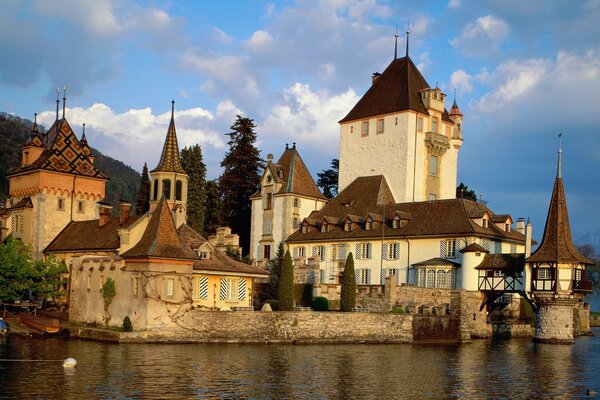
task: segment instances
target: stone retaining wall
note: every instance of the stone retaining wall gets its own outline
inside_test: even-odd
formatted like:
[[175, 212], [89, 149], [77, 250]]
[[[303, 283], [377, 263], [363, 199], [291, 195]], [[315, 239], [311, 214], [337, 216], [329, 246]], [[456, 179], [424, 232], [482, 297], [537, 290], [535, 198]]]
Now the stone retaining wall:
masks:
[[492, 323], [493, 332], [493, 336], [497, 338], [531, 338], [534, 333], [534, 327], [528, 324], [516, 324], [496, 323]]

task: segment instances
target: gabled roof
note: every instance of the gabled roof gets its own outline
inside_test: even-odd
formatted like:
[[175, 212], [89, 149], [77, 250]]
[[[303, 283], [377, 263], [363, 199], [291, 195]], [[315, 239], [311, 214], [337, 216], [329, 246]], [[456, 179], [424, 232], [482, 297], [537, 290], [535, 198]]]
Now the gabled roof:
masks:
[[428, 115], [429, 114], [421, 99], [419, 91], [430, 87], [409, 56], [394, 60], [371, 86], [349, 113], [339, 122], [341, 123], [382, 114], [408, 110], [413, 110]]
[[180, 240], [182, 245], [188, 247], [193, 250], [198, 248], [205, 243], [207, 243], [206, 239], [192, 228], [184, 223], [177, 230], [177, 234]]
[[542, 241], [538, 249], [525, 261], [530, 262], [582, 263], [580, 264], [594, 265], [592, 261], [580, 253], [573, 244], [570, 229], [566, 198], [562, 179], [559, 174], [555, 181]]
[[138, 258], [142, 257], [147, 258], [186, 259], [197, 259], [196, 254], [188, 247], [181, 244], [171, 213], [164, 197], [162, 197], [147, 226], [145, 231], [140, 240], [134, 247], [122, 254], [122, 258]]
[[17, 167], [11, 171], [8, 175], [12, 175], [40, 169], [98, 178], [107, 180], [109, 178], [96, 168], [84, 151], [79, 141], [65, 118], [56, 121], [48, 131], [44, 145], [45, 149], [40, 157], [30, 165]]
[[452, 261], [447, 259], [441, 258], [437, 257], [439, 258], [434, 258], [424, 261], [412, 264], [415, 266], [447, 266], [460, 267], [461, 265], [460, 263]]
[[[291, 149], [288, 146], [275, 165], [269, 163], [267, 168], [275, 169], [275, 173], [271, 172], [274, 178], [282, 183], [282, 185], [278, 193], [292, 193], [320, 199], [326, 199], [318, 188], [294, 145]], [[282, 171], [282, 177], [279, 176], [278, 171]]]
[[118, 230], [129, 226], [139, 219], [141, 216], [131, 216], [121, 225], [119, 217], [113, 218], [108, 222], [100, 227], [98, 219], [83, 221], [71, 221], [44, 250], [45, 253], [81, 251], [117, 251], [120, 245]]
[[472, 243], [467, 246], [459, 251], [459, 252], [463, 253], [472, 252], [478, 252], [489, 253], [489, 250], [488, 250], [479, 244], [477, 243]]
[[173, 102], [171, 119], [161, 155], [158, 165], [151, 172], [174, 172], [184, 174], [186, 173], [181, 164], [179, 155], [179, 151], [176, 132], [174, 118], [174, 102]]
[[42, 136], [39, 131], [39, 128], [37, 124], [37, 113], [36, 115], [34, 125], [33, 125], [31, 133], [26, 142], [22, 147], [31, 146], [39, 147], [43, 147], [43, 141]]

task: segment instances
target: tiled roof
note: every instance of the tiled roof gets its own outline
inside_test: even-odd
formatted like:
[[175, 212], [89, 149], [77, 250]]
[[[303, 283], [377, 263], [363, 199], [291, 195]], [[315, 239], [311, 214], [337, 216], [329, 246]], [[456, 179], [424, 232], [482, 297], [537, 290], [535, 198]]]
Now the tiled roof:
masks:
[[[278, 193], [292, 193], [320, 199], [326, 199], [319, 190], [302, 159], [294, 146], [291, 148], [287, 148], [275, 165], [271, 164], [268, 166], [277, 170], [273, 174], [274, 178], [280, 180], [283, 184]], [[282, 171], [282, 177], [279, 177], [278, 170]]]
[[268, 276], [269, 272], [264, 269], [255, 267], [232, 259], [222, 252], [218, 250], [216, 250], [211, 253], [211, 259], [203, 259], [195, 261], [194, 266], [194, 270], [203, 271], [210, 271], [223, 273], [244, 274], [250, 274]]
[[430, 86], [409, 57], [405, 57], [394, 60], [371, 86], [349, 113], [339, 122], [341, 123], [382, 114], [407, 110], [413, 110], [428, 115], [430, 115], [422, 102], [419, 91]]
[[122, 226], [119, 222], [119, 217], [113, 218], [103, 226], [99, 226], [99, 219], [84, 221], [73, 221], [68, 224], [46, 248], [43, 252], [48, 253], [74, 251], [97, 251], [101, 250], [116, 251], [120, 245], [118, 230], [128, 226], [138, 220], [141, 216], [130, 216]]
[[590, 265], [594, 264], [591, 260], [584, 256], [577, 250], [572, 241], [565, 193], [562, 178], [557, 177], [554, 186], [542, 241], [538, 249], [525, 261], [530, 262], [580, 263]]
[[[470, 200], [458, 199], [403, 203], [395, 203], [383, 176], [359, 177], [354, 181], [319, 211], [312, 212], [306, 221], [310, 224], [318, 224], [325, 216], [343, 219], [348, 215], [361, 215], [366, 218], [370, 212], [386, 216], [386, 224], [376, 224], [372, 230], [366, 230], [362, 225], [350, 231], [345, 231], [343, 225], [330, 226], [328, 232], [320, 232], [320, 229], [310, 229], [306, 234], [298, 230], [288, 237], [288, 242], [306, 242], [324, 240], [345, 240], [365, 238], [381, 238], [383, 228], [385, 237], [409, 237], [474, 235], [518, 242], [524, 242], [524, 235], [515, 230], [505, 231], [499, 228], [494, 224], [489, 224], [487, 228], [477, 225], [469, 216], [469, 210], [482, 209], [492, 215], [494, 214], [483, 205]], [[392, 218], [398, 211], [405, 213], [411, 217], [407, 222], [402, 224], [399, 228], [392, 228]], [[385, 210], [381, 204], [383, 199], [386, 203]]]
[[416, 263], [412, 264], [415, 266], [451, 266], [458, 267], [462, 264], [447, 259], [441, 258], [437, 257], [439, 258], [434, 258]]
[[479, 244], [477, 243], [472, 243], [460, 250], [461, 253], [474, 252], [478, 252], [489, 253], [489, 250], [488, 250]]
[[45, 149], [40, 157], [34, 162], [27, 166], [21, 166], [14, 169], [8, 174], [12, 175], [40, 169], [105, 179], [109, 178], [95, 167], [82, 148], [81, 144], [66, 120], [67, 119], [63, 119], [56, 121], [48, 131], [44, 145]]
[[192, 249], [196, 249], [208, 241], [192, 228], [186, 224], [182, 224], [177, 230], [177, 234], [180, 240], [182, 245], [188, 247]]
[[26, 142], [22, 147], [29, 146], [43, 147], [43, 142], [42, 135], [40, 134], [37, 122], [35, 122], [32, 128], [32, 129], [31, 133]]
[[524, 254], [486, 254], [481, 263], [481, 264], [474, 268], [479, 270], [484, 269], [496, 269], [505, 270], [509, 269], [516, 270], [522, 270], [524, 267], [524, 260], [525, 262]]
[[174, 111], [172, 110], [171, 120], [162, 150], [161, 157], [157, 166], [150, 172], [175, 172], [183, 174], [187, 174], [186, 173], [181, 164], [179, 154], [178, 144], [174, 119]]
[[134, 247], [122, 254], [122, 258], [134, 258], [145, 257], [175, 259], [194, 259], [198, 257], [189, 247], [182, 245], [178, 236], [172, 216], [168, 205], [164, 197], [162, 197], [147, 226], [145, 231], [140, 240]]

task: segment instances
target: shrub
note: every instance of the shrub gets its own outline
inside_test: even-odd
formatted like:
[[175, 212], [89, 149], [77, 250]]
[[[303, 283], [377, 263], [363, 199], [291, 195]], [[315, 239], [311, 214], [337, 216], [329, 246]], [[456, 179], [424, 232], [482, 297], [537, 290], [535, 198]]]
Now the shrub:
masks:
[[356, 301], [356, 285], [353, 256], [352, 253], [349, 253], [346, 261], [342, 280], [340, 302], [340, 311], [351, 311], [355, 307]]
[[129, 316], [125, 316], [123, 320], [122, 329], [123, 332], [131, 332], [133, 331], [133, 327], [130, 319]]
[[286, 251], [283, 263], [279, 282], [278, 283], [278, 311], [294, 311], [294, 277], [292, 261], [289, 251]]
[[404, 308], [402, 307], [394, 306], [390, 311], [390, 313], [399, 314], [404, 314], [406, 313]]
[[316, 311], [328, 311], [329, 309], [329, 302], [327, 298], [323, 297], [316, 297], [313, 301], [313, 309]]

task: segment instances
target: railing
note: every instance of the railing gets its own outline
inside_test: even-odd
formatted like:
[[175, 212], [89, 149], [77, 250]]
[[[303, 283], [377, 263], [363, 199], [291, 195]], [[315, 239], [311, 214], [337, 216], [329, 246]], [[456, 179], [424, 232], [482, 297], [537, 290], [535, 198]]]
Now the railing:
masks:
[[573, 280], [572, 283], [572, 290], [577, 291], [593, 292], [592, 282], [588, 280]]
[[522, 278], [509, 276], [492, 277], [484, 276], [479, 276], [479, 290], [484, 291], [498, 291], [515, 292], [523, 290], [523, 283]]

